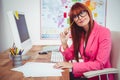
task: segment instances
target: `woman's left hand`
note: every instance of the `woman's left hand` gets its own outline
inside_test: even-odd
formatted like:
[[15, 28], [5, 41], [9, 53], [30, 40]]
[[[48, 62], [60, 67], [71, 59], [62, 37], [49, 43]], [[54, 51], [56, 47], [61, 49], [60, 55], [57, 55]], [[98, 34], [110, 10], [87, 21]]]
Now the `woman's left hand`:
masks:
[[58, 68], [56, 69], [61, 68], [72, 68], [73, 67], [72, 63], [66, 62], [58, 62], [60, 63], [56, 63], [54, 66], [54, 68]]

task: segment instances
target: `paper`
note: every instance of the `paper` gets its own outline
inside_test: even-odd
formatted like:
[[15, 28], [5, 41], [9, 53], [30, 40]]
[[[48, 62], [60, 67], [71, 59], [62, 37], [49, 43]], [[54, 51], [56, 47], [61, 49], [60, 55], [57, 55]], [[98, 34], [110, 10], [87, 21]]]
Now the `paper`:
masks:
[[53, 65], [55, 65], [55, 63], [45, 63], [33, 62], [29, 62], [27, 63], [22, 66], [15, 68], [14, 68], [10, 70], [18, 71], [23, 73], [25, 77], [41, 77], [54, 76], [62, 76], [61, 72], [64, 70], [60, 69], [57, 69], [53, 68]]

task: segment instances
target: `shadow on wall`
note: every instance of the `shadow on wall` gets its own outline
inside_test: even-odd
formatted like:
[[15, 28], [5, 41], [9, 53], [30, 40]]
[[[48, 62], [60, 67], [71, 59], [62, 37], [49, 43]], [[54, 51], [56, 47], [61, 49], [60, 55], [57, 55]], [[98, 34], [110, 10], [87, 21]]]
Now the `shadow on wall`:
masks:
[[2, 47], [3, 43], [3, 37], [2, 39], [3, 36], [3, 32], [2, 34], [3, 30], [2, 32], [3, 20], [3, 7], [2, 0], [0, 0], [0, 52], [2, 52], [3, 45]]

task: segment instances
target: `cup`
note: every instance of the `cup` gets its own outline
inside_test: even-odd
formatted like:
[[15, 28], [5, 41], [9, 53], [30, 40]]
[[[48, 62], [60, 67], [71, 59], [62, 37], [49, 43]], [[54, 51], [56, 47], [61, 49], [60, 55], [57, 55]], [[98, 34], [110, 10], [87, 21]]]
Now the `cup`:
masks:
[[12, 58], [13, 62], [13, 66], [16, 67], [22, 66], [22, 55], [13, 55]]

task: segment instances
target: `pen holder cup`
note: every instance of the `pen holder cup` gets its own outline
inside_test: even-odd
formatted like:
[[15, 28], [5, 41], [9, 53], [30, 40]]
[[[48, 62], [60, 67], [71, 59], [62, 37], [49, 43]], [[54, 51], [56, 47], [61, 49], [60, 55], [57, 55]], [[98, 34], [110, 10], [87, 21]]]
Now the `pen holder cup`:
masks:
[[16, 67], [22, 66], [22, 55], [13, 55], [12, 58], [13, 62], [13, 66]]

